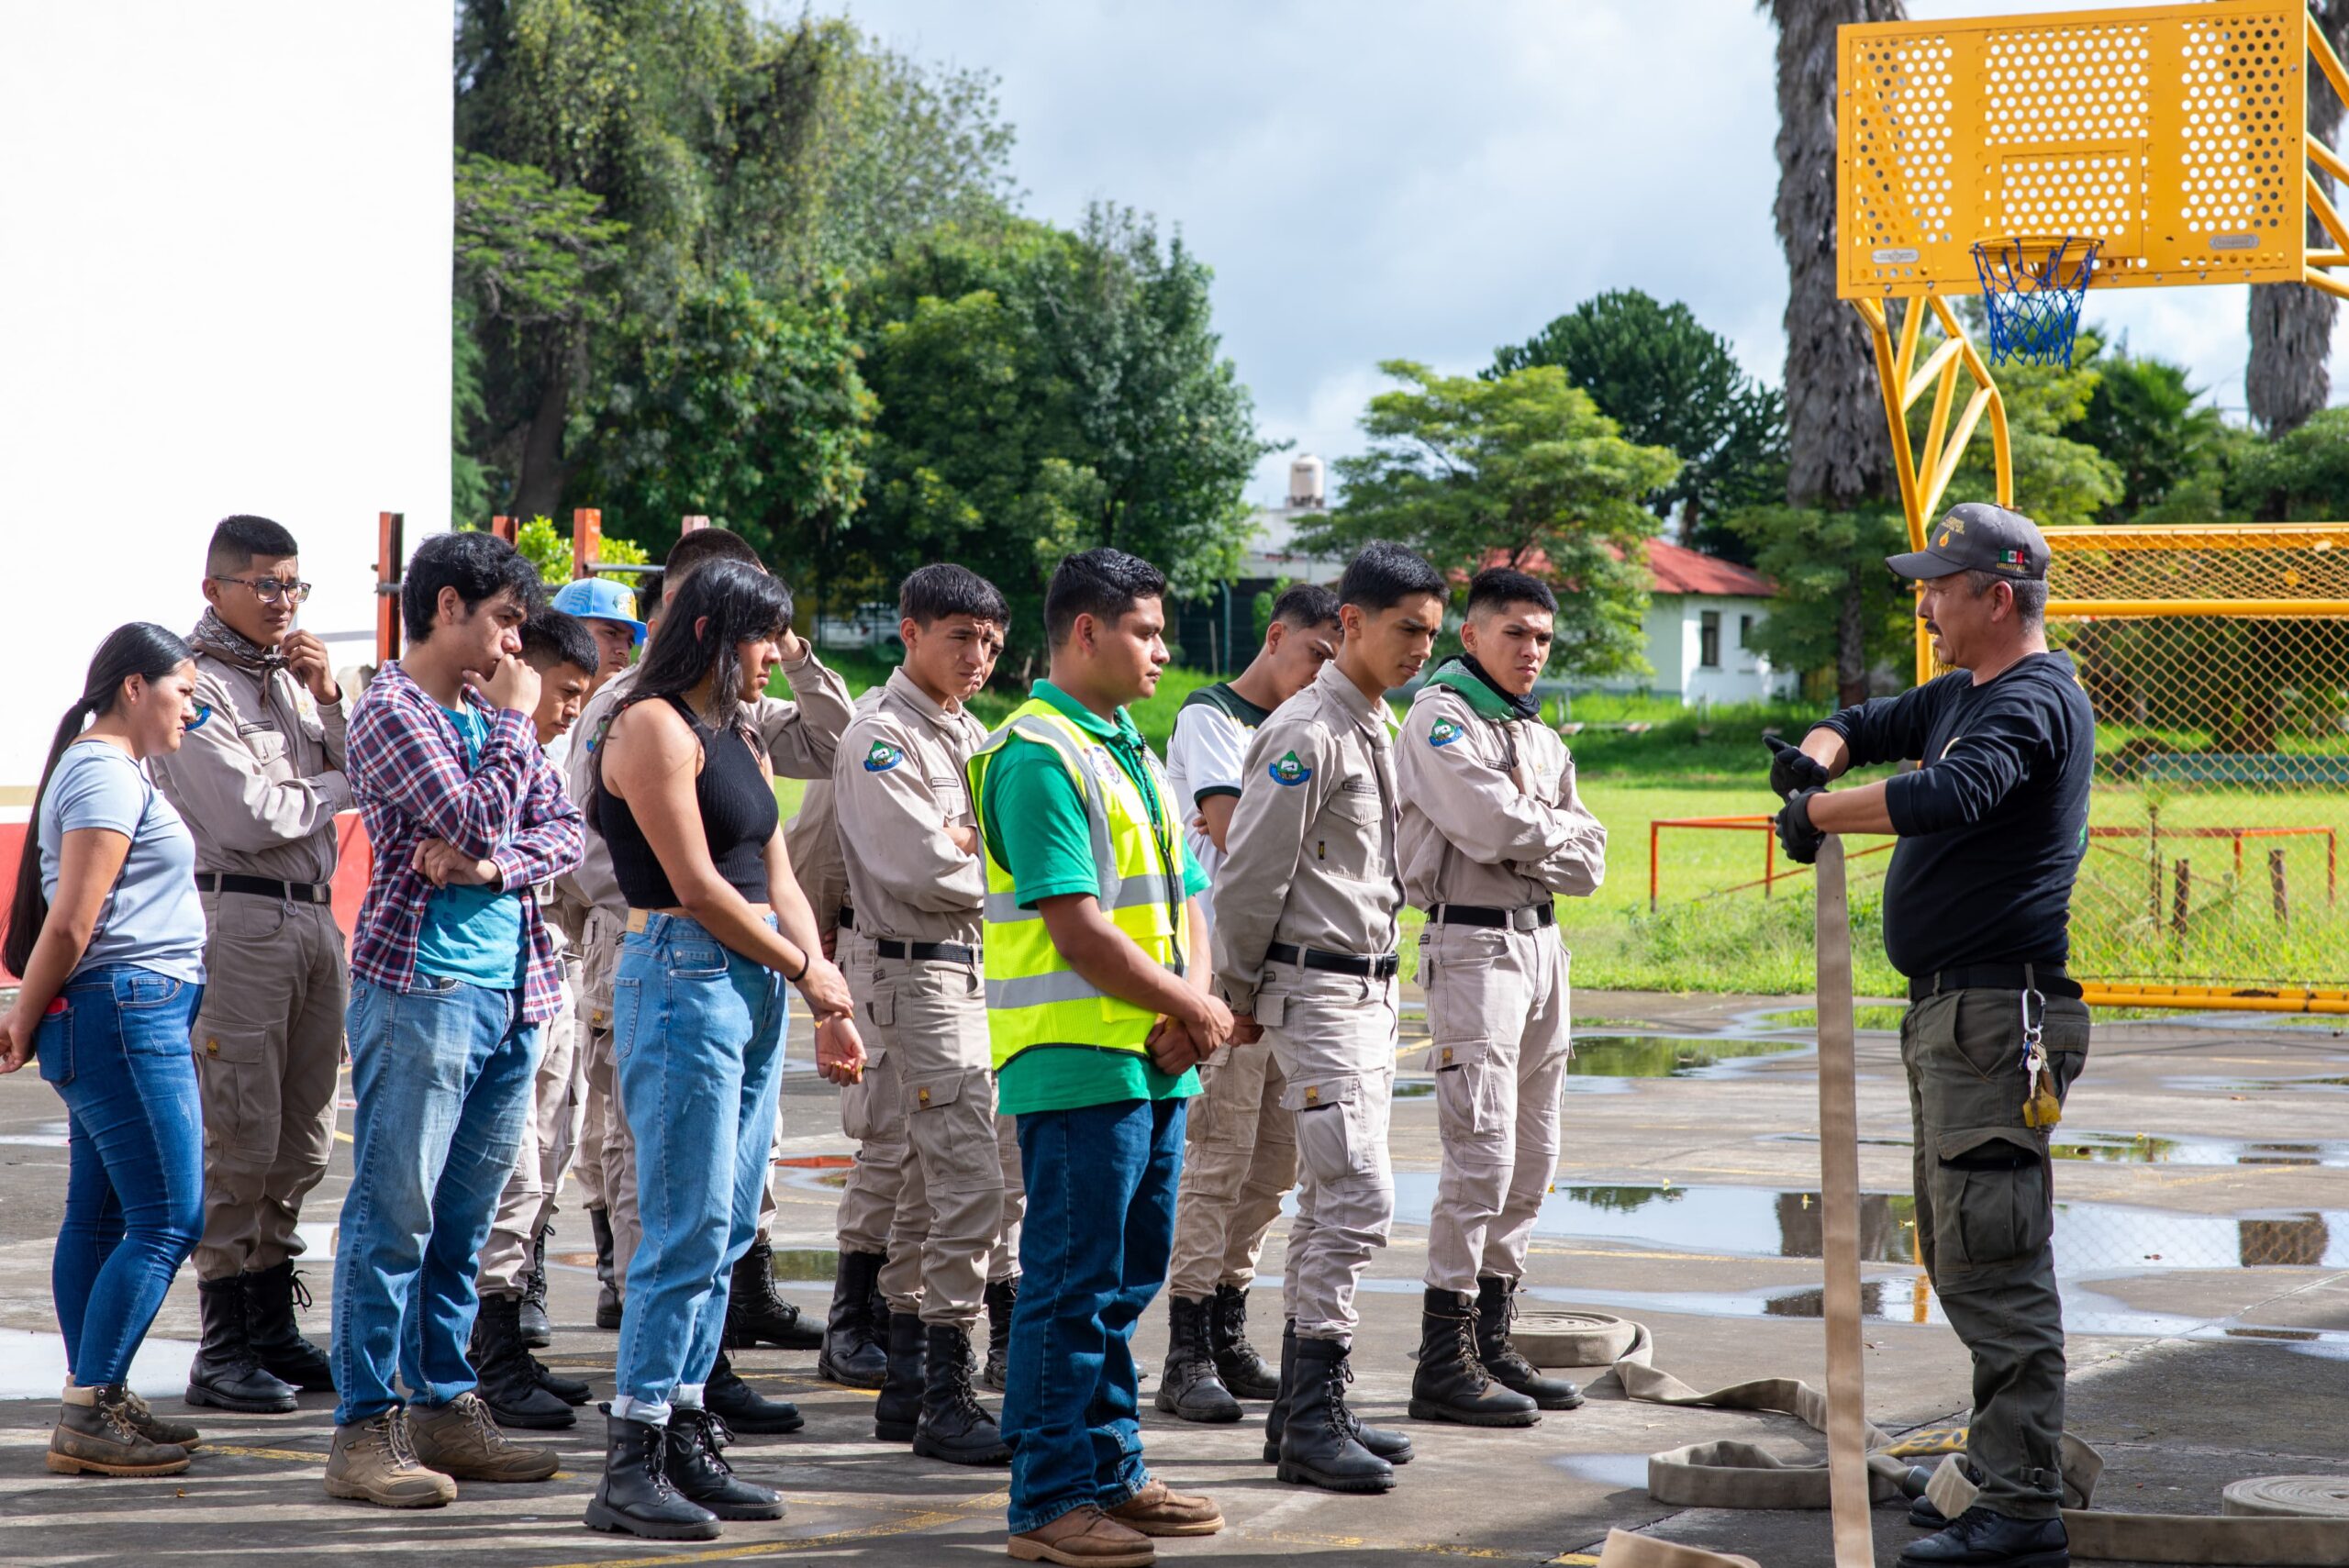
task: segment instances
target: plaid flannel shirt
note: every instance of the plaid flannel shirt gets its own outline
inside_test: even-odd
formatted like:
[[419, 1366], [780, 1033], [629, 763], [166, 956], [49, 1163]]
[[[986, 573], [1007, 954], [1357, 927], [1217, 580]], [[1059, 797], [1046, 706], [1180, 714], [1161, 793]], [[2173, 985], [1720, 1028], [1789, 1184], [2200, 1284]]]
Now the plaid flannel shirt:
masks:
[[350, 968], [354, 977], [402, 993], [411, 989], [421, 925], [433, 886], [411, 866], [416, 845], [432, 836], [498, 866], [502, 885], [520, 897], [526, 951], [521, 1018], [536, 1023], [555, 1015], [561, 1003], [560, 966], [534, 885], [575, 866], [584, 845], [582, 812], [569, 800], [558, 773], [539, 747], [529, 717], [506, 709], [485, 709], [490, 725], [477, 766], [468, 773], [464, 745], [444, 710], [392, 661], [368, 685], [348, 725], [347, 766], [374, 856], [369, 888], [354, 930]]

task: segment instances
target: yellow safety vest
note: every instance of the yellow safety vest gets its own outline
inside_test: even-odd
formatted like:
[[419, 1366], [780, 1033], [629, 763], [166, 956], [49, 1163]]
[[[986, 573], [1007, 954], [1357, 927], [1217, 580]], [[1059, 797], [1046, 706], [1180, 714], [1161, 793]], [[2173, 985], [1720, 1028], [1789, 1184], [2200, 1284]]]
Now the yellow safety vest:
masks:
[[[985, 775], [995, 758], [1014, 741], [1040, 745], [1052, 751], [1081, 792], [1090, 828], [1100, 908], [1116, 927], [1161, 965], [1183, 974], [1188, 940], [1175, 820], [1153, 758], [1150, 801], [1109, 749], [1044, 699], [1031, 698], [984, 742], [966, 765], [973, 801], [983, 802]], [[1146, 1054], [1143, 1041], [1159, 1015], [1102, 992], [1072, 970], [1053, 943], [1038, 911], [1019, 907], [1013, 877], [985, 840], [985, 972], [993, 1063], [997, 1070], [1021, 1051], [1042, 1044], [1075, 1045]]]

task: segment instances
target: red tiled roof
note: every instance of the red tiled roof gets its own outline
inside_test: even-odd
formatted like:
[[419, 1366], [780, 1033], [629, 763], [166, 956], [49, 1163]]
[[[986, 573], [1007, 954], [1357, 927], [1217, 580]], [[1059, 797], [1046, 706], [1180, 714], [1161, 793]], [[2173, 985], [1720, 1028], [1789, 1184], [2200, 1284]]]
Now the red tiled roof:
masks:
[[[1736, 596], [1766, 598], [1776, 596], [1776, 584], [1763, 574], [1727, 560], [1657, 539], [1647, 542], [1652, 594]], [[1538, 576], [1550, 576], [1550, 566], [1544, 552], [1534, 549], [1519, 562], [1520, 569]], [[1495, 550], [1486, 564], [1502, 564], [1508, 560], [1508, 551]]]

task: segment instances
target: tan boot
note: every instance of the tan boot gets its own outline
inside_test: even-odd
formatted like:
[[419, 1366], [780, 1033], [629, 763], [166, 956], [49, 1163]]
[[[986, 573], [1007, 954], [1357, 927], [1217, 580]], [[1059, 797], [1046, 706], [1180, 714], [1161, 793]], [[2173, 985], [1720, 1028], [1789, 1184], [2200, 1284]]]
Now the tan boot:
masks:
[[1174, 1493], [1163, 1481], [1153, 1478], [1132, 1498], [1108, 1512], [1108, 1518], [1149, 1537], [1174, 1537], [1207, 1535], [1219, 1531], [1224, 1522], [1218, 1507], [1207, 1496]]
[[363, 1424], [337, 1428], [325, 1473], [324, 1485], [328, 1496], [364, 1501], [389, 1507], [416, 1508], [447, 1506], [458, 1494], [452, 1478], [421, 1462], [411, 1442], [408, 1413], [396, 1406]]
[[100, 1387], [68, 1387], [64, 1392], [60, 1414], [45, 1460], [48, 1470], [61, 1474], [89, 1473], [125, 1477], [169, 1475], [186, 1471], [190, 1462], [186, 1449], [176, 1444], [156, 1442], [142, 1432], [130, 1413], [128, 1392], [121, 1384]]
[[417, 1455], [427, 1464], [461, 1480], [493, 1482], [536, 1482], [551, 1478], [560, 1465], [557, 1450], [515, 1444], [499, 1429], [485, 1403], [473, 1392], [463, 1393], [444, 1407], [415, 1408], [411, 1416], [411, 1429]]
[[1156, 1562], [1155, 1551], [1149, 1538], [1109, 1517], [1090, 1503], [1078, 1507], [1030, 1531], [1009, 1537], [1008, 1553], [1016, 1560], [1060, 1564], [1066, 1568], [1148, 1568]]

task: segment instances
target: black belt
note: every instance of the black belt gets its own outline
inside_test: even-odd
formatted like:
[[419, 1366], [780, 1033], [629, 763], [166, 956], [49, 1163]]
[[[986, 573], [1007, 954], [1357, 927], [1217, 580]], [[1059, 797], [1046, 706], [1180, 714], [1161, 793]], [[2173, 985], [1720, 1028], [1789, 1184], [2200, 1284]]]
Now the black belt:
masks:
[[844, 905], [840, 908], [836, 919], [836, 927], [842, 929], [854, 929], [854, 913], [852, 908]]
[[1438, 905], [1430, 914], [1430, 920], [1441, 924], [1525, 930], [1554, 926], [1556, 919], [1554, 904], [1545, 903], [1512, 908], [1452, 904]]
[[950, 942], [907, 942], [885, 939], [875, 940], [874, 947], [879, 957], [918, 962], [941, 962], [965, 965], [978, 962], [982, 950], [967, 945]]
[[1272, 943], [1265, 950], [1266, 961], [1277, 963], [1298, 964], [1307, 969], [1330, 972], [1367, 978], [1385, 979], [1396, 976], [1399, 969], [1399, 955], [1395, 953], [1368, 957], [1297, 947], [1290, 944]]
[[331, 888], [326, 884], [307, 884], [229, 873], [198, 873], [195, 880], [199, 892], [240, 894], [294, 902], [323, 906], [331, 905]]
[[1945, 970], [1910, 979], [1908, 991], [1910, 1001], [1920, 1002], [1941, 991], [1984, 989], [2020, 991], [2034, 988], [2046, 996], [2079, 999], [2083, 989], [2059, 968], [2017, 965], [1976, 965]]

